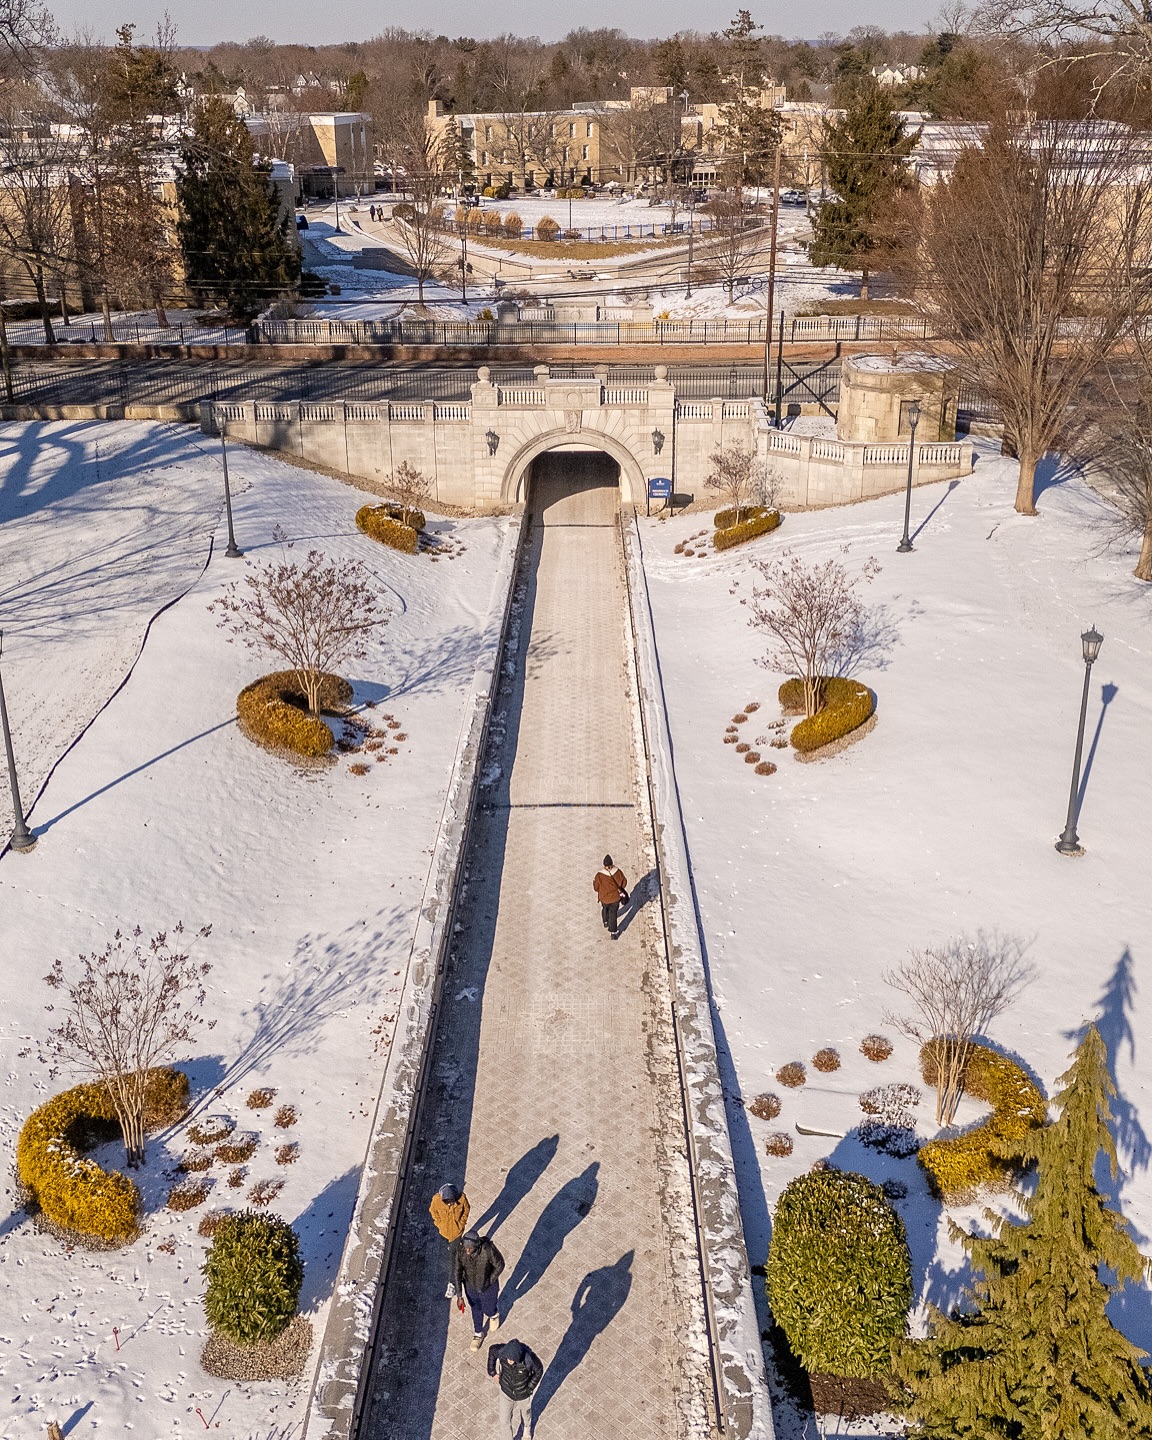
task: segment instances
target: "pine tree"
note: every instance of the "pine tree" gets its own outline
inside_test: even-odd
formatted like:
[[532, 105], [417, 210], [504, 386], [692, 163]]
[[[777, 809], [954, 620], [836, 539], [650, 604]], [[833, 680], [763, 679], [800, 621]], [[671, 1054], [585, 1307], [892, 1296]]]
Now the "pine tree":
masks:
[[1152, 1435], [1152, 1388], [1141, 1362], [1146, 1353], [1125, 1339], [1107, 1317], [1106, 1306], [1117, 1289], [1146, 1277], [1150, 1263], [1138, 1250], [1120, 1213], [1108, 1207], [1095, 1182], [1097, 1160], [1102, 1151], [1115, 1178], [1117, 1166], [1109, 1103], [1116, 1093], [1108, 1071], [1106, 1048], [1094, 1024], [1079, 1045], [1055, 1102], [1060, 1114], [1052, 1125], [1034, 1132], [1025, 1145], [1038, 1170], [1034, 1192], [1020, 1198], [1026, 1219], [1023, 1225], [988, 1212], [992, 1233], [987, 1239], [953, 1228], [978, 1277], [968, 1293], [970, 1309], [949, 1318], [933, 1310], [930, 1338], [900, 1346], [895, 1366], [908, 1391], [913, 1434], [936, 1440], [1128, 1440]]
[[296, 288], [300, 277], [300, 260], [288, 233], [289, 217], [282, 213], [278, 194], [270, 180], [270, 164], [254, 160], [251, 136], [245, 124], [222, 98], [208, 97], [199, 110], [184, 149], [178, 183], [180, 211], [179, 229], [188, 288], [201, 298], [225, 303], [236, 318], [250, 318], [272, 299]]
[[916, 144], [916, 136], [906, 134], [903, 121], [890, 109], [888, 98], [871, 78], [852, 88], [843, 120], [827, 124], [821, 149], [828, 181], [837, 198], [822, 203], [814, 219], [809, 254], [813, 264], [862, 271], [861, 298], [867, 300], [870, 271], [878, 252], [882, 251], [888, 236], [891, 201], [898, 192], [908, 187], [907, 157]]

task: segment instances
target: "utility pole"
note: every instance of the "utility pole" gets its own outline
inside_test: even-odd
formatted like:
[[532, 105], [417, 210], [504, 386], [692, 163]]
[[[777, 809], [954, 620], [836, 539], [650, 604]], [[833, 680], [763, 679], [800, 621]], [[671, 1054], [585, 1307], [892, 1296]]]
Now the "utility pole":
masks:
[[781, 176], [781, 146], [777, 144], [775, 152], [768, 284], [766, 314], [766, 327], [764, 365], [764, 403], [767, 408], [770, 389], [770, 363], [774, 309], [774, 299], [776, 270], [780, 180]]

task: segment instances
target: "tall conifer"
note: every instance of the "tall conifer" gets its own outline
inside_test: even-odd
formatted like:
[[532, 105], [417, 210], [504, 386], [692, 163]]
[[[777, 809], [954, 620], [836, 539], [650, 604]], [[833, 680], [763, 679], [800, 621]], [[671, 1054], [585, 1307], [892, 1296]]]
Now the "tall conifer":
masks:
[[300, 260], [288, 233], [289, 217], [281, 212], [279, 196], [270, 178], [270, 164], [253, 159], [253, 141], [246, 125], [221, 98], [208, 97], [197, 112], [192, 133], [185, 144], [178, 184], [181, 241], [188, 287], [198, 298], [225, 303], [233, 316], [250, 318], [272, 299], [297, 287], [300, 276]]
[[1116, 1290], [1146, 1277], [1150, 1263], [1138, 1250], [1121, 1215], [1107, 1205], [1095, 1182], [1097, 1161], [1102, 1152], [1116, 1177], [1116, 1151], [1109, 1125], [1115, 1090], [1108, 1071], [1106, 1047], [1094, 1024], [1079, 1045], [1055, 1102], [1060, 1114], [1053, 1124], [1032, 1134], [1024, 1144], [1037, 1169], [1034, 1192], [1020, 1198], [1026, 1221], [1021, 1224], [987, 1212], [993, 1235], [984, 1239], [953, 1228], [978, 1277], [968, 1293], [969, 1310], [949, 1317], [933, 1310], [930, 1339], [902, 1344], [895, 1365], [909, 1392], [913, 1434], [938, 1440], [1131, 1440], [1152, 1435], [1152, 1390], [1141, 1362], [1146, 1354], [1126, 1339], [1107, 1318], [1106, 1307]]
[[862, 271], [861, 298], [868, 299], [869, 272], [890, 241], [891, 203], [898, 191], [908, 188], [907, 157], [916, 144], [916, 136], [907, 134], [902, 119], [890, 109], [889, 99], [870, 76], [849, 88], [844, 118], [827, 124], [821, 149], [827, 180], [836, 197], [822, 203], [814, 218], [809, 253], [814, 264]]

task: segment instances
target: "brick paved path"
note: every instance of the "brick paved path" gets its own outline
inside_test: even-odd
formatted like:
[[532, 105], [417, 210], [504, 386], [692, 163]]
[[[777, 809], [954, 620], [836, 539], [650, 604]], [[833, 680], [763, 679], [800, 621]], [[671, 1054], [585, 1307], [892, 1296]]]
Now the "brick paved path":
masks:
[[[616, 487], [605, 483], [602, 456], [556, 455], [537, 483], [525, 566], [523, 619], [499, 697], [481, 812], [468, 858], [469, 885], [437, 1042], [432, 1081], [401, 1225], [399, 1256], [389, 1287], [365, 1433], [373, 1440], [470, 1440], [497, 1433], [497, 1388], [484, 1377], [487, 1349], [470, 1353], [471, 1324], [445, 1301], [444, 1249], [427, 1214], [427, 1201], [440, 1183], [466, 1181], [474, 1218], [505, 1255], [499, 1339], [519, 1338], [532, 1345], [547, 1367], [536, 1401], [536, 1435], [571, 1440], [674, 1440], [704, 1435], [699, 1279], [687, 1216], [683, 1137], [668, 1020], [668, 1003], [632, 727], [633, 699], [624, 639], [626, 610], [615, 521]], [[606, 849], [622, 865], [641, 901], [617, 943], [603, 930], [590, 880]]]

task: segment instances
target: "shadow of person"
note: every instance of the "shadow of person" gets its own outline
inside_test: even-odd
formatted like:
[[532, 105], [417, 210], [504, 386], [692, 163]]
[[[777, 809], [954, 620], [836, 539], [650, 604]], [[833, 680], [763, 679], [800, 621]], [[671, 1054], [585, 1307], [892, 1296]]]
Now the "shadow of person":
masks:
[[563, 1247], [568, 1236], [590, 1211], [598, 1193], [599, 1162], [592, 1162], [584, 1172], [568, 1181], [552, 1198], [541, 1213], [503, 1290], [503, 1296], [509, 1306], [528, 1293], [543, 1276]]
[[618, 921], [618, 930], [621, 934], [628, 929], [633, 920], [644, 906], [657, 898], [660, 890], [658, 872], [654, 868], [638, 879], [629, 892], [629, 901], [627, 906], [622, 906]]
[[507, 1173], [500, 1193], [483, 1214], [472, 1223], [472, 1228], [491, 1235], [506, 1221], [519, 1203], [532, 1189], [555, 1156], [559, 1143], [559, 1135], [552, 1135], [541, 1140], [514, 1163]]
[[635, 1251], [629, 1251], [614, 1264], [590, 1272], [580, 1282], [571, 1305], [572, 1320], [543, 1376], [533, 1399], [532, 1428], [534, 1433], [540, 1417], [565, 1380], [585, 1358], [593, 1342], [608, 1326], [626, 1303], [632, 1284], [631, 1266]]

